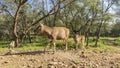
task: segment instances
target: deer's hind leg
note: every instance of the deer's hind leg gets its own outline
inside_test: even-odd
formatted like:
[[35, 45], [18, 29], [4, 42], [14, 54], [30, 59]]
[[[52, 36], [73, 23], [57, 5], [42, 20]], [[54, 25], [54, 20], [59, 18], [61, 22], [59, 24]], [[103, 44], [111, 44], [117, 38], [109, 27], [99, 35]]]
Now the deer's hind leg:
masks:
[[66, 52], [68, 50], [68, 46], [67, 39], [65, 39], [63, 40], [66, 48], [65, 47]]

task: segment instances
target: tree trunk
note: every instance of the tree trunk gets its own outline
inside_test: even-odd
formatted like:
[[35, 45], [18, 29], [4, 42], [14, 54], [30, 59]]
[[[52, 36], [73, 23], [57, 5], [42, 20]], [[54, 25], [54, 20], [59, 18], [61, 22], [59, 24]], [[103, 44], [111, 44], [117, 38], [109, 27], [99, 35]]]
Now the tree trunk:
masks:
[[54, 16], [54, 21], [53, 26], [56, 26], [56, 22], [57, 12]]
[[98, 42], [100, 35], [101, 28], [103, 23], [103, 21], [101, 21], [100, 25], [97, 31], [97, 34], [95, 43], [95, 47], [99, 46], [98, 45]]
[[15, 42], [15, 46], [18, 47], [19, 45], [19, 38], [17, 32], [17, 25], [18, 15], [21, 8], [21, 6], [19, 5], [15, 15], [14, 18], [13, 31]]
[[20, 2], [19, 0], [19, 5], [16, 12], [14, 16], [14, 20], [13, 29], [13, 33], [15, 42], [15, 46], [18, 47], [20, 46], [19, 41], [19, 37], [17, 33], [17, 26], [18, 22], [17, 22], [19, 15], [19, 13], [24, 4], [28, 1], [26, 0], [21, 0]]
[[87, 39], [86, 48], [89, 44], [89, 35], [91, 28], [91, 27], [93, 24], [93, 19], [88, 27], [88, 29], [86, 35], [86, 41]]
[[32, 43], [30, 33], [27, 34], [29, 42], [30, 43]]
[[[17, 40], [19, 40], [20, 43], [22, 43], [27, 33], [28, 33], [35, 24], [39, 23], [41, 20], [45, 19], [46, 17], [49, 17], [51, 15], [55, 14], [56, 13], [59, 11], [59, 9], [62, 9], [64, 8], [75, 1], [76, 0], [73, 0], [71, 2], [67, 3], [66, 5], [56, 10], [55, 12], [53, 12], [54, 9], [52, 9], [46, 14], [44, 16], [38, 19], [39, 19], [32, 23], [30, 26], [28, 26], [28, 28], [26, 30], [24, 30], [21, 38], [21, 40], [19, 40], [19, 37], [17, 35], [16, 27], [13, 28], [15, 29], [14, 36], [15, 36], [15, 39], [17, 43], [17, 46], [18, 46], [18, 41]], [[23, 3], [26, 3], [24, 2], [21, 4], [21, 8], [24, 5]], [[20, 8], [18, 12], [20, 11]], [[24, 0], [22, 0], [23, 2]], [[27, 0], [26, 1], [27, 1]], [[60, 4], [60, 3], [59, 3]], [[52, 13], [53, 12], [53, 13]], [[18, 15], [18, 14], [17, 14]], [[15, 23], [15, 22], [14, 23]], [[17, 23], [17, 22], [16, 23]]]
[[86, 47], [88, 47], [89, 43], [89, 33], [86, 33]]

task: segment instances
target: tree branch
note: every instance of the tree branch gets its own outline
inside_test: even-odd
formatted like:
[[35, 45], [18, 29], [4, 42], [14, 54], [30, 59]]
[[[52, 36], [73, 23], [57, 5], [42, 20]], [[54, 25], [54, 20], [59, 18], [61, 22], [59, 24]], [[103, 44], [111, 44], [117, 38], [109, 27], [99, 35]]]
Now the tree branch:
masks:
[[[43, 20], [45, 18], [58, 12], [59, 9], [62, 9], [68, 6], [68, 5], [74, 2], [75, 0], [72, 0], [71, 2], [67, 3], [66, 5], [58, 9], [56, 11], [54, 11], [54, 8], [51, 9], [45, 16], [42, 17], [31, 24], [28, 28], [29, 28], [24, 31], [23, 33], [26, 34], [33, 26], [40, 22], [39, 21]], [[59, 1], [58, 4], [60, 4]], [[53, 6], [56, 7], [56, 6]], [[53, 11], [54, 11], [54, 12]], [[52, 13], [53, 12], [53, 13]]]

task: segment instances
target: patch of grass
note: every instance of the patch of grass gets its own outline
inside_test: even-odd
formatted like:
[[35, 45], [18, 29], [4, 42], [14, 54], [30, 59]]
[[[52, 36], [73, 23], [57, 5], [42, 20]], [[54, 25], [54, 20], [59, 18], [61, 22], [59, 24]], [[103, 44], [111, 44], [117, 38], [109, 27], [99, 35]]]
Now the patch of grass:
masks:
[[[40, 50], [44, 49], [44, 45], [41, 45], [44, 43], [40, 44], [42, 43], [26, 43], [22, 44], [22, 46], [18, 48], [15, 48], [16, 51], [29, 51]], [[0, 46], [0, 53], [5, 52], [7, 52], [9, 50], [8, 47], [9, 43], [3, 43], [5, 42], [2, 43], [1, 41]]]
[[15, 48], [16, 51], [21, 51], [19, 52], [24, 51], [33, 51], [42, 50], [44, 48], [42, 46], [38, 47], [40, 46], [23, 46], [25, 47]]
[[[39, 50], [43, 50], [46, 45], [48, 44], [49, 40], [47, 39], [42, 38], [38, 39], [33, 41], [35, 42], [31, 43], [27, 43], [29, 42], [24, 43], [21, 47], [17, 48], [14, 49], [17, 51], [32, 51]], [[112, 51], [119, 51], [120, 53], [120, 48], [119, 48], [115, 46], [110, 46], [103, 43], [105, 42], [106, 43], [108, 39], [109, 38], [100, 38], [99, 42], [98, 43], [98, 47], [94, 47], [95, 42], [91, 40], [93, 40], [91, 37], [89, 41], [89, 47], [88, 45], [87, 50], [98, 50], [103, 51], [107, 50]], [[9, 42], [5, 42], [4, 44], [4, 42], [0, 42], [0, 53], [3, 52], [9, 51], [8, 50], [8, 48]], [[61, 40], [60, 40], [56, 41], [56, 43], [57, 49], [61, 49], [61, 50], [65, 49], [65, 45], [63, 41]], [[68, 43], [68, 48], [71, 49], [75, 49], [75, 44], [73, 38], [69, 38]], [[120, 45], [120, 38], [116, 40], [116, 43], [119, 43]]]
[[100, 38], [99, 42], [104, 43], [102, 44], [107, 44], [109, 38], [107, 37], [104, 37]]
[[0, 48], [0, 53], [7, 52], [8, 50], [8, 48]]
[[45, 45], [46, 41], [44, 42], [40, 43], [42, 42], [37, 43], [39, 42], [34, 43], [36, 42], [32, 43], [24, 43], [21, 47], [17, 48], [14, 49], [17, 51], [31, 51], [40, 50], [45, 49], [43, 48], [47, 45]]
[[4, 48], [8, 47], [9, 42], [0, 41], [0, 48]]
[[115, 40], [115, 44], [120, 46], [120, 38], [118, 38]]
[[104, 51], [108, 50], [109, 51], [116, 52], [120, 52], [120, 48], [118, 48], [114, 46], [105, 45], [105, 44], [99, 42], [97, 47], [90, 46], [89, 45], [88, 50], [95, 50]]
[[8, 50], [8, 46], [9, 42], [0, 41], [0, 53], [3, 52], [9, 51]]

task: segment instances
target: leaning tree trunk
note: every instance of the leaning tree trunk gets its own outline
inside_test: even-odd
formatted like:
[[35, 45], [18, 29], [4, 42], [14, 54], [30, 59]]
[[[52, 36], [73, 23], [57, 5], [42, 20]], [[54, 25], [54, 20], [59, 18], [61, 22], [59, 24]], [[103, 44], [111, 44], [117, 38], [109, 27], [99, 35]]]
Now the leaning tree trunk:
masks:
[[13, 29], [13, 33], [15, 41], [15, 46], [18, 47], [19, 47], [19, 37], [17, 33], [17, 26], [18, 22], [16, 21], [18, 21], [19, 13], [24, 4], [28, 1], [26, 0], [20, 0], [19, 3], [17, 10], [14, 16], [14, 20]]
[[19, 45], [19, 38], [17, 32], [17, 25], [18, 15], [21, 8], [21, 6], [18, 6], [18, 8], [15, 15], [14, 23], [13, 28], [13, 32], [15, 40], [15, 44], [17, 48]]

